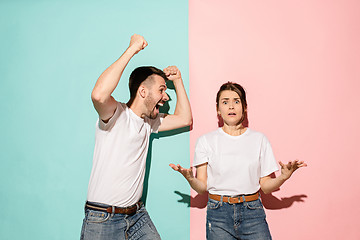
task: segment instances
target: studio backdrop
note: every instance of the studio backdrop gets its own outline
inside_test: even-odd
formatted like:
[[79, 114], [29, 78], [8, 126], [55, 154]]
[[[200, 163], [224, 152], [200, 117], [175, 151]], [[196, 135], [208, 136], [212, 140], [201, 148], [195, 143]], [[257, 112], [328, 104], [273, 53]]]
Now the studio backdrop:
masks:
[[[97, 114], [92, 105], [90, 95], [96, 81], [102, 72], [121, 55], [128, 45], [131, 35], [135, 33], [143, 35], [150, 45], [130, 61], [114, 94], [115, 100], [128, 101], [128, 77], [135, 67], [152, 65], [161, 69], [174, 64], [180, 69], [191, 104], [194, 122], [192, 128], [152, 135], [149, 151], [143, 196], [150, 215], [163, 240], [205, 240], [206, 194], [199, 195], [192, 191], [184, 178], [169, 167], [168, 163], [178, 163], [186, 167], [191, 166], [195, 144], [198, 137], [218, 127], [215, 98], [220, 85], [228, 81], [238, 82], [246, 89], [248, 105], [248, 124], [250, 128], [264, 133], [270, 141], [277, 160], [285, 162], [297, 159], [308, 162], [308, 167], [297, 171], [278, 191], [262, 196], [272, 236], [275, 240], [326, 239], [332, 240], [343, 239], [355, 240], [360, 238], [357, 216], [360, 212], [357, 201], [360, 197], [358, 170], [360, 165], [357, 154], [360, 116], [360, 18], [358, 1], [272, 1], [200, 0], [178, 1], [153, 0], [115, 1], [20, 1], [0, 1], [1, 60], [0, 69], [0, 108], [1, 112], [0, 177], [0, 239], [79, 239], [92, 161]], [[176, 101], [174, 89], [167, 89], [170, 99], [166, 112], [173, 113]]]

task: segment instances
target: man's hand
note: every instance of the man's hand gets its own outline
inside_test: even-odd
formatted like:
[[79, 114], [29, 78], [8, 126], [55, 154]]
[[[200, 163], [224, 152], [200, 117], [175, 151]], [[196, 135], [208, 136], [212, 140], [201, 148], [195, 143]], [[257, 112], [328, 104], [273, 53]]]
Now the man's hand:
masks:
[[176, 80], [181, 79], [181, 74], [179, 69], [175, 66], [170, 66], [168, 67], [163, 70], [167, 78], [172, 81]]
[[294, 160], [296, 161], [289, 162], [286, 165], [284, 164], [280, 161], [279, 163], [281, 167], [281, 175], [284, 180], [286, 180], [290, 178], [294, 171], [301, 167], [306, 167], [307, 165], [304, 161]]
[[135, 54], [144, 49], [148, 44], [142, 35], [134, 34], [131, 38], [129, 46], [129, 48], [133, 48], [135, 50]]
[[191, 167], [188, 169], [186, 169], [182, 167], [178, 164], [178, 165], [173, 164], [169, 164], [170, 167], [174, 170], [179, 172], [189, 181], [193, 179], [194, 177], [192, 169], [192, 167]]

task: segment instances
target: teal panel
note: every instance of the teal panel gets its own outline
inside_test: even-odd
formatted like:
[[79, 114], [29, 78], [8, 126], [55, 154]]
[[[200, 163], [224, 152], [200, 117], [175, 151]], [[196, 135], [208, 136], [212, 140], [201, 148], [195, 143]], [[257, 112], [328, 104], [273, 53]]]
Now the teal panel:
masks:
[[[0, 201], [1, 205], [0, 232], [0, 239], [79, 239], [83, 215], [83, 204], [86, 199], [87, 187], [91, 169], [94, 140], [95, 123], [97, 116], [90, 99], [91, 91], [99, 75], [114, 61], [120, 56], [128, 45], [130, 37], [133, 33], [142, 34], [150, 45], [131, 61], [114, 95], [117, 100], [126, 101], [129, 96], [127, 84], [130, 72], [136, 67], [142, 65], [153, 65], [161, 68], [171, 65], [176, 65], [181, 69], [187, 91], [189, 86], [188, 49], [188, 1], [34, 1], [0, 1], [0, 23], [1, 39], [0, 69], [1, 83], [0, 91], [1, 129], [0, 160]], [[176, 191], [188, 196], [190, 192], [187, 183], [168, 167], [169, 162], [189, 163], [189, 131], [176, 134], [167, 134], [157, 135], [152, 141], [147, 179], [146, 198], [147, 208], [163, 239], [189, 239], [189, 228], [190, 211], [187, 203], [178, 202], [181, 198]], [[175, 92], [169, 88], [170, 102], [170, 114], [175, 109]]]

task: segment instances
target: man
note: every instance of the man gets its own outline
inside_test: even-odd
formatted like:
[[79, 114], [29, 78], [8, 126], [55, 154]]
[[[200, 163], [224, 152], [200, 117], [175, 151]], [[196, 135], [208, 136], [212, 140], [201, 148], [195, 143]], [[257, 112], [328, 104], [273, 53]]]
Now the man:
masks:
[[[96, 128], [96, 137], [93, 164], [89, 185], [87, 201], [85, 207], [85, 216], [80, 239], [161, 239], [146, 210], [140, 200], [142, 194], [149, 139], [151, 132], [165, 131], [188, 126], [192, 123], [192, 116], [189, 102], [183, 84], [180, 71], [174, 66], [167, 67], [162, 71], [154, 67], [140, 67], [134, 70], [129, 78], [130, 98], [127, 104], [117, 102], [111, 95], [117, 86], [124, 69], [132, 57], [148, 45], [143, 37], [135, 34], [131, 38], [129, 46], [120, 58], [104, 71], [97, 81], [91, 95], [94, 106], [99, 115], [99, 119]], [[170, 115], [159, 113], [159, 109], [169, 98], [165, 91], [166, 87], [165, 80], [171, 80], [175, 86], [177, 101], [174, 114]]]

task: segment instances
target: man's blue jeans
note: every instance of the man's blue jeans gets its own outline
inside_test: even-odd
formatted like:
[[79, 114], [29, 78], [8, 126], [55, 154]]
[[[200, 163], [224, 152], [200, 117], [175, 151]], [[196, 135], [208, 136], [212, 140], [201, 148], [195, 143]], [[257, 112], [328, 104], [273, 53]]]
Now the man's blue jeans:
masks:
[[216, 201], [212, 199], [209, 199], [207, 205], [207, 212], [206, 235], [208, 240], [231, 240], [235, 239], [248, 240], [272, 240], [266, 219], [266, 216], [260, 199], [253, 201], [234, 204], [230, 204], [226, 202]]
[[[94, 210], [86, 209], [81, 234], [81, 240], [110, 240], [114, 239], [121, 240], [133, 240], [137, 239], [146, 240], [157, 240], [161, 239], [151, 219], [144, 206], [142, 206], [134, 215], [118, 214], [113, 214]], [[97, 203], [95, 204], [104, 207], [109, 207], [106, 205]]]

